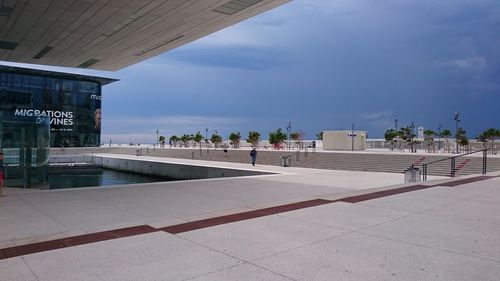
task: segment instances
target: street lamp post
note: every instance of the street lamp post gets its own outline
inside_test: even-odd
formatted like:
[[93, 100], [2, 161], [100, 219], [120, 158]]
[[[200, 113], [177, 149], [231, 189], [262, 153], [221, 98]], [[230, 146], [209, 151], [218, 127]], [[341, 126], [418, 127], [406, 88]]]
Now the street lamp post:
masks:
[[414, 147], [414, 141], [413, 139], [416, 134], [415, 133], [415, 125], [413, 121], [411, 123], [410, 140], [411, 151], [412, 153], [416, 153], [416, 149]]
[[441, 148], [441, 138], [442, 140], [441, 131], [442, 126], [443, 125], [439, 124], [438, 129], [439, 138], [438, 145], [438, 153], [440, 152]]
[[159, 131], [157, 128], [156, 133], [156, 146], [158, 146], [159, 138]]
[[456, 153], [459, 153], [459, 125], [460, 121], [459, 117], [460, 113], [459, 112], [455, 112], [454, 119], [456, 122]]
[[354, 151], [354, 139], [356, 136], [354, 132], [354, 121], [352, 124], [351, 140], [352, 147], [352, 151]]
[[208, 129], [209, 131], [208, 126], [205, 130], [206, 134], [205, 140], [205, 144], [207, 149], [207, 154], [209, 150], [208, 149]]
[[291, 127], [291, 122], [289, 121], [287, 128], [287, 149], [290, 150], [290, 133], [292, 126]]

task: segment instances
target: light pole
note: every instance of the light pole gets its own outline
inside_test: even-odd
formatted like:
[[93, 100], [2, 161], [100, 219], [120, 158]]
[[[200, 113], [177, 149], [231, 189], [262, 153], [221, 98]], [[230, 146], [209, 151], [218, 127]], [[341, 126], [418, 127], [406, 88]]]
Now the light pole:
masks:
[[208, 126], [205, 130], [206, 133], [205, 142], [207, 149], [207, 154], [208, 152], [208, 129], [209, 131]]
[[159, 131], [157, 128], [156, 133], [156, 147], [158, 145], [159, 139]]
[[413, 139], [416, 134], [415, 133], [415, 125], [413, 121], [411, 123], [410, 140], [411, 151], [412, 153], [416, 152], [416, 149], [414, 149], [414, 143]]
[[353, 121], [352, 126], [351, 139], [352, 147], [352, 151], [354, 151], [354, 139], [356, 135], [355, 136], [354, 129], [354, 123]]
[[441, 138], [442, 140], [441, 131], [442, 126], [443, 125], [439, 124], [438, 129], [439, 138], [438, 145], [438, 153], [440, 152], [441, 148]]
[[459, 125], [460, 121], [459, 117], [460, 113], [459, 112], [455, 112], [454, 117], [455, 122], [456, 120], [456, 153], [459, 153]]
[[291, 122], [289, 121], [287, 128], [287, 149], [290, 150], [290, 133], [292, 126], [291, 127]]
[[394, 119], [395, 123], [395, 131], [398, 131], [398, 119]]

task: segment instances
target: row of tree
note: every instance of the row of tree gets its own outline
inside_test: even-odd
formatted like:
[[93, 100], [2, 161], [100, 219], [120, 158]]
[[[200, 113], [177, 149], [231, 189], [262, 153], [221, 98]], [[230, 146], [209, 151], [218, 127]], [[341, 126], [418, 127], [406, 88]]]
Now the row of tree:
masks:
[[[223, 142], [223, 137], [216, 133], [211, 135], [210, 139], [204, 138], [199, 131], [195, 134], [185, 134], [179, 137], [174, 135], [169, 138], [169, 145], [174, 147], [181, 146], [188, 147], [192, 144], [194, 147], [199, 146], [201, 147], [203, 140], [208, 145], [210, 141], [217, 148], [221, 146]], [[287, 135], [279, 127], [276, 131], [269, 133], [269, 143], [275, 148], [281, 148], [287, 139]], [[261, 134], [256, 131], [250, 131], [245, 141], [249, 143], [254, 147], [257, 147], [261, 139]], [[241, 136], [240, 132], [232, 132], [228, 137], [230, 145], [234, 148], [239, 148], [241, 140]], [[290, 134], [290, 138], [295, 141], [298, 146], [302, 148], [303, 146], [303, 139], [305, 134], [301, 132], [294, 132]], [[166, 140], [165, 136], [159, 136], [159, 143], [163, 148]]]
[[[384, 135], [385, 140], [390, 143], [390, 150], [403, 150], [407, 148], [412, 152], [416, 152], [416, 145], [421, 141], [416, 139], [413, 127], [407, 126], [398, 130], [392, 129], [388, 129]], [[199, 131], [195, 134], [185, 134], [180, 137], [174, 135], [169, 138], [170, 145], [175, 147], [179, 145], [187, 147], [191, 144], [195, 147], [201, 145], [203, 141], [208, 145], [209, 142], [213, 143], [216, 148], [220, 147], [223, 142], [223, 138], [219, 134], [215, 133], [208, 139], [204, 138]], [[436, 152], [435, 139], [437, 137], [444, 140], [444, 152], [451, 152], [453, 148], [449, 141], [452, 136], [450, 129], [446, 129], [438, 133], [432, 130], [424, 130], [424, 140], [425, 147], [428, 152]], [[491, 143], [489, 147], [491, 149], [491, 153], [495, 153], [495, 140], [500, 139], [500, 129], [489, 128], [477, 136], [477, 140], [483, 142], [484, 148], [488, 148], [488, 143]], [[287, 139], [287, 136], [280, 127], [277, 130], [270, 133], [268, 139], [273, 148], [277, 149], [282, 148]], [[455, 139], [462, 148], [466, 148], [469, 144], [469, 140], [464, 129], [459, 128], [455, 135]], [[254, 147], [258, 147], [261, 135], [258, 131], [250, 131], [245, 141], [249, 143]], [[229, 136], [229, 144], [234, 148], [239, 148], [241, 140], [241, 136], [240, 132], [232, 132]], [[299, 148], [303, 148], [303, 142], [305, 134], [299, 131], [290, 134], [290, 139], [294, 141]], [[166, 140], [164, 136], [160, 136], [159, 141], [163, 148]], [[319, 140], [322, 140], [323, 132], [319, 132], [316, 136]]]
[[491, 153], [496, 153], [495, 146], [495, 141], [496, 139], [500, 139], [500, 129], [491, 128], [487, 130], [486, 130], [480, 134], [477, 138], [477, 140], [483, 143], [484, 148], [487, 148], [487, 143], [491, 141]]
[[[391, 150], [403, 150], [407, 148], [412, 152], [416, 152], [416, 144], [419, 143], [414, 132], [413, 127], [407, 126], [409, 127], [403, 127], [399, 130], [389, 129], [385, 132], [384, 137], [387, 142], [389, 142]], [[426, 130], [423, 132], [424, 136], [424, 143], [427, 152], [436, 152], [435, 139], [437, 137], [444, 140], [444, 145], [443, 147], [445, 152], [450, 152], [454, 149], [450, 145], [449, 140], [452, 136], [451, 132], [448, 128], [438, 133], [432, 130]], [[477, 138], [478, 141], [483, 142], [484, 148], [487, 148], [487, 143], [491, 141], [491, 153], [495, 153], [495, 140], [500, 138], [500, 130], [491, 128], [481, 133]], [[469, 140], [464, 129], [459, 127], [455, 135], [455, 139], [462, 148], [466, 148], [469, 144]]]

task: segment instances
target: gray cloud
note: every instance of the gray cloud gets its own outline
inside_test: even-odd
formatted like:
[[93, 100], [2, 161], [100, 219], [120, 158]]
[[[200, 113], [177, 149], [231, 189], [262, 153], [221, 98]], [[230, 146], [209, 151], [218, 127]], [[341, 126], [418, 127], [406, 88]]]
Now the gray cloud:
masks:
[[[467, 131], [474, 135], [477, 131], [500, 124], [498, 112], [500, 75], [500, 55], [498, 30], [500, 26], [500, 3], [496, 0], [431, 0], [411, 1], [389, 0], [297, 0], [271, 11], [186, 46], [120, 72], [122, 81], [106, 90], [104, 115], [115, 120], [120, 116], [144, 116], [153, 119], [157, 116], [198, 116], [230, 118], [242, 118], [241, 122], [223, 125], [230, 130], [261, 130], [264, 134], [290, 121], [310, 136], [324, 129], [348, 128], [353, 120], [357, 127], [368, 130], [371, 137], [382, 136], [385, 129], [392, 128], [396, 117], [402, 125], [412, 121], [425, 127], [453, 127], [453, 112], [458, 111], [462, 113]], [[179, 131], [198, 130], [195, 123], [178, 124]], [[222, 125], [207, 125], [198, 119], [201, 129], [205, 126], [217, 127]], [[147, 129], [155, 131], [156, 124]]]

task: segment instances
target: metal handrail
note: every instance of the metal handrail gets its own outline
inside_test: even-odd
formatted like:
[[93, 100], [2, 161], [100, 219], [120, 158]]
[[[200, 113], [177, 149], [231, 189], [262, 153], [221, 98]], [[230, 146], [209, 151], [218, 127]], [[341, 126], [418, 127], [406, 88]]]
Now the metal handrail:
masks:
[[457, 155], [446, 158], [433, 161], [422, 164], [422, 165], [426, 165], [435, 163], [444, 161], [449, 160], [453, 158], [457, 158], [472, 154], [474, 154], [483, 151], [487, 151], [491, 149], [487, 148], [485, 149], [478, 150], [471, 152], [466, 153], [459, 155]]
[[422, 174], [423, 182], [427, 180], [428, 164], [434, 164], [440, 162], [451, 160], [450, 167], [450, 175], [451, 177], [455, 177], [456, 169], [455, 165], [456, 163], [456, 158], [459, 158], [464, 156], [473, 154], [481, 152], [483, 152], [482, 174], [486, 174], [487, 164], [487, 153], [489, 149], [490, 151], [489, 147], [484, 149], [478, 150], [471, 152], [466, 153], [459, 155], [453, 156], [446, 158], [433, 161], [421, 164], [422, 168]]

